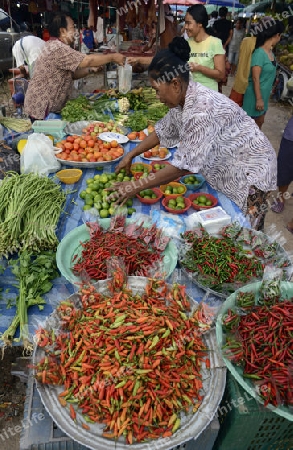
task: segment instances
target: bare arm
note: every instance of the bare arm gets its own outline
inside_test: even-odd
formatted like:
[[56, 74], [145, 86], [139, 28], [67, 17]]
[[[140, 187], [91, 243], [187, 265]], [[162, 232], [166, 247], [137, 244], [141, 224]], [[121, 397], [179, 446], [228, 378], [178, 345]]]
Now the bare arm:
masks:
[[153, 57], [154, 56], [143, 56], [141, 57], [128, 57], [127, 59], [127, 63], [133, 66], [133, 65], [138, 64], [138, 63], [143, 65], [148, 66], [151, 64]]
[[106, 54], [93, 54], [85, 55], [84, 59], [82, 61], [79, 65], [78, 69], [86, 68], [91, 67], [95, 67], [102, 66], [111, 62], [113, 62], [119, 65], [123, 65], [125, 61], [125, 56], [119, 53], [110, 53]]
[[226, 48], [229, 44], [232, 38], [233, 34], [233, 30], [231, 28], [228, 39], [226, 41], [223, 46], [224, 48], [225, 50]]
[[225, 55], [215, 55], [214, 58], [214, 69], [211, 69], [207, 67], [191, 62], [190, 64], [190, 68], [191, 72], [199, 72], [210, 78], [214, 79], [217, 81], [221, 81], [225, 76]]
[[87, 67], [83, 68], [78, 68], [74, 73], [73, 79], [78, 79], [86, 77], [91, 74], [99, 72], [104, 68], [102, 67]]
[[255, 108], [258, 110], [263, 111], [264, 109], [264, 104], [260, 88], [260, 75], [262, 71], [262, 68], [259, 66], [253, 66], [252, 69], [252, 77], [254, 90], [256, 98], [256, 103]]

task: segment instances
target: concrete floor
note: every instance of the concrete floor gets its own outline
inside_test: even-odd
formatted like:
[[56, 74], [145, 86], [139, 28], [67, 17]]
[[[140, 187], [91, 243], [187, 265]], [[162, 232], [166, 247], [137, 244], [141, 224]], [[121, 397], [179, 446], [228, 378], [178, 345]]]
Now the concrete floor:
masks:
[[[271, 100], [262, 130], [278, 153], [280, 143], [284, 129], [293, 112], [291, 105], [282, 103], [275, 103]], [[265, 223], [265, 231], [268, 235], [273, 236], [277, 235], [279, 239], [277, 239], [280, 244], [284, 243], [284, 247], [293, 257], [293, 236], [286, 228], [286, 224], [293, 219], [293, 196], [288, 200], [286, 200], [286, 205], [284, 211], [280, 214], [273, 213], [271, 210], [267, 213]], [[223, 87], [223, 94], [229, 95], [230, 93], [233, 82], [233, 78], [229, 76], [228, 85]], [[273, 201], [278, 191], [276, 191], [271, 193], [271, 201]], [[289, 189], [290, 194], [293, 194], [293, 183], [290, 184]]]

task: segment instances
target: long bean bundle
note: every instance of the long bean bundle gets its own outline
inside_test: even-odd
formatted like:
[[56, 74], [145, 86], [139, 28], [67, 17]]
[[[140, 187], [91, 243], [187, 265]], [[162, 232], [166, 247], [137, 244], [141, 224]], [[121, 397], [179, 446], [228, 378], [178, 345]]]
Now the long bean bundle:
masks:
[[37, 253], [45, 249], [55, 249], [58, 244], [58, 240], [55, 233], [56, 226], [65, 200], [65, 195], [57, 184], [51, 179], [34, 174], [19, 174], [12, 172], [5, 177], [0, 186], [0, 255], [7, 255], [16, 251], [28, 250]]

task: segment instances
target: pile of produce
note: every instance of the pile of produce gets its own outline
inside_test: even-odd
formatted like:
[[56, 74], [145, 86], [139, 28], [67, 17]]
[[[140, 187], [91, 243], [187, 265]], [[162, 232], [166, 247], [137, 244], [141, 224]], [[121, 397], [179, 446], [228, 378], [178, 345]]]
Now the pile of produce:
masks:
[[76, 162], [103, 162], [114, 161], [119, 158], [124, 154], [124, 150], [115, 139], [109, 142], [103, 141], [96, 136], [94, 131], [93, 133], [80, 136], [76, 135], [68, 136], [64, 139], [56, 143], [56, 147], [62, 149], [62, 152], [56, 155], [57, 159], [66, 160]]
[[143, 111], [150, 122], [155, 122], [164, 116], [169, 109], [157, 101], [155, 90], [147, 88], [139, 88], [132, 90], [126, 94], [122, 94], [117, 91], [112, 89], [104, 92], [97, 99], [94, 94], [92, 98], [87, 98], [83, 96], [68, 101], [65, 106], [61, 111], [62, 120], [70, 122], [75, 122], [83, 120], [94, 120], [107, 121], [109, 114], [114, 116], [115, 120], [123, 122], [128, 117], [124, 115], [130, 110], [135, 111]]
[[9, 117], [5, 117], [1, 116], [0, 119], [0, 124], [1, 124], [8, 129], [11, 130], [18, 132], [23, 132], [23, 133], [31, 130], [32, 126], [31, 120], [29, 119], [20, 119]]
[[[101, 218], [106, 218], [116, 213], [117, 206], [114, 200], [111, 204], [108, 199], [109, 195], [109, 191], [106, 190], [114, 183], [124, 181], [129, 181], [133, 179], [127, 176], [124, 168], [118, 173], [104, 173], [100, 175], [98, 174], [91, 178], [87, 179], [87, 188], [80, 193], [80, 197], [84, 200], [85, 204], [83, 207], [83, 211], [90, 210], [93, 208], [97, 210]], [[132, 206], [134, 201], [131, 198], [126, 201], [127, 213], [130, 215], [136, 211]], [[115, 195], [115, 191], [112, 191], [113, 195]]]
[[220, 293], [234, 292], [237, 288], [254, 280], [262, 278], [265, 266], [271, 264], [277, 267], [284, 268], [284, 278], [287, 278], [286, 268], [293, 266], [285, 253], [276, 242], [272, 243], [263, 233], [248, 229], [243, 229], [237, 224], [232, 224], [222, 229], [220, 237], [212, 236], [203, 228], [191, 231], [188, 231], [181, 235], [187, 245], [185, 254], [180, 261], [181, 265], [194, 275], [195, 279], [203, 285]]
[[169, 152], [168, 148], [164, 147], [160, 147], [160, 145], [158, 145], [153, 148], [143, 153], [143, 156], [146, 158], [153, 158], [155, 157], [159, 159], [161, 158], [162, 159], [166, 158], [166, 157], [169, 153]]
[[262, 296], [261, 291], [258, 301], [255, 292], [239, 292], [236, 297], [235, 308], [229, 309], [223, 317], [222, 325], [226, 333], [226, 341], [223, 351], [224, 356], [232, 362], [243, 369], [243, 377], [255, 382], [260, 396], [264, 401], [265, 406], [269, 404], [276, 406], [284, 405], [293, 407], [293, 381], [291, 372], [293, 361], [292, 337], [293, 309], [292, 297], [281, 301], [279, 291], [272, 286], [268, 286], [270, 291], [269, 296]]
[[290, 70], [292, 71], [293, 69], [293, 46], [292, 44], [282, 45], [278, 44], [277, 48], [278, 50], [277, 54], [277, 58], [278, 62], [285, 66]]
[[107, 295], [97, 292], [93, 286], [83, 286], [79, 295], [81, 306], [78, 310], [73, 302], [68, 300], [61, 302], [56, 311], [60, 320], [59, 331], [56, 335], [52, 329], [39, 329], [37, 333], [39, 347], [45, 350], [46, 354], [35, 366], [35, 376], [40, 383], [58, 385], [65, 389], [57, 396], [62, 407], [68, 408], [71, 419], [86, 429], [90, 429], [93, 423], [104, 423], [103, 437], [117, 440], [120, 436], [125, 438], [127, 444], [170, 436], [177, 431], [181, 423], [181, 413], [196, 413], [202, 401], [202, 380], [201, 365], [210, 366], [205, 346], [198, 332], [198, 312], [190, 313], [190, 302], [186, 296], [184, 286], [177, 285], [167, 286], [164, 281], [150, 280], [143, 293], [133, 293], [131, 289], [122, 284], [121, 274], [116, 272]]
[[104, 229], [97, 223], [88, 223], [90, 231], [90, 240], [81, 244], [83, 249], [81, 255], [82, 256], [74, 255], [72, 269], [75, 275], [81, 275], [85, 272], [89, 278], [97, 281], [107, 278], [107, 262], [109, 258], [114, 256], [123, 258], [126, 269], [128, 275], [145, 276], [150, 276], [150, 271], [160, 263], [162, 263], [163, 257], [163, 253], [170, 239], [163, 235], [161, 231], [154, 224], [150, 228], [146, 228], [141, 224], [130, 223], [127, 226], [125, 217], [116, 216], [111, 219], [111, 223], [109, 229]]
[[0, 185], [0, 255], [8, 256], [9, 253], [13, 253], [22, 250], [27, 250], [37, 253], [49, 249], [55, 249], [59, 243], [55, 233], [56, 228], [66, 197], [59, 186], [51, 179], [31, 173], [18, 175], [17, 173], [8, 173]]

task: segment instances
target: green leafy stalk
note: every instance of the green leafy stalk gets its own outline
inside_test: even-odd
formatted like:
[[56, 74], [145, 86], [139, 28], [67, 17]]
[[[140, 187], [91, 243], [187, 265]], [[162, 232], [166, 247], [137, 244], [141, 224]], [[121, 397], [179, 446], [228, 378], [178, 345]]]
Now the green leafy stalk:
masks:
[[[17, 260], [11, 260], [12, 271], [17, 280], [16, 286], [19, 290], [19, 294], [16, 299], [16, 314], [10, 326], [3, 334], [1, 338], [6, 344], [11, 344], [13, 340], [18, 342], [22, 341], [25, 350], [32, 350], [28, 328], [28, 308], [34, 305], [38, 305], [41, 310], [46, 301], [41, 297], [52, 289], [52, 285], [51, 281], [58, 276], [56, 264], [55, 253], [51, 251], [44, 252], [35, 257], [27, 251], [23, 251]], [[20, 326], [20, 335], [18, 339], [13, 339], [18, 326]]]

